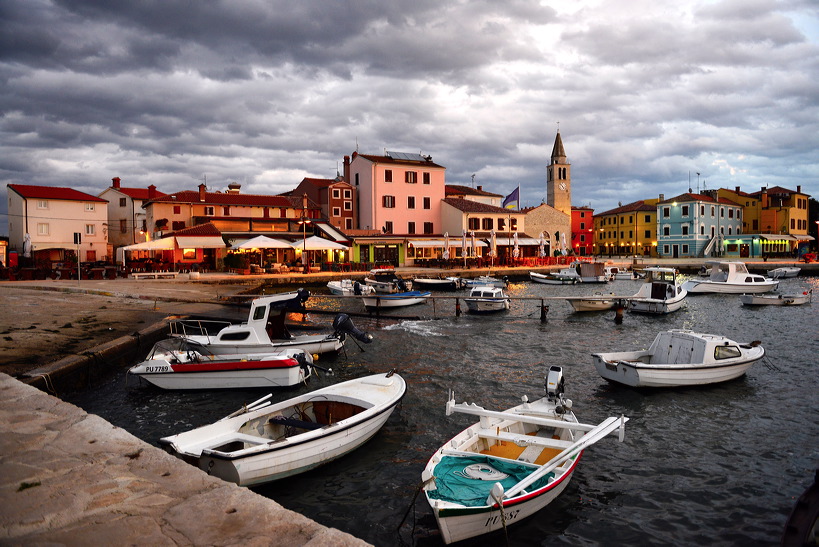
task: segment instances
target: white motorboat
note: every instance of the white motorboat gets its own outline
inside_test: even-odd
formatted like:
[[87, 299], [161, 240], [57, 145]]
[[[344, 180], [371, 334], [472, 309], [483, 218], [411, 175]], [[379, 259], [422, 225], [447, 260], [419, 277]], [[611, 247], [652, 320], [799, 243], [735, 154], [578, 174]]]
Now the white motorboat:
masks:
[[417, 277], [412, 280], [412, 287], [419, 290], [452, 291], [462, 289], [466, 286], [466, 282], [463, 278], [449, 276], [451, 277], [437, 278], [427, 278]]
[[384, 424], [405, 394], [406, 384], [402, 377], [392, 373], [368, 376], [325, 387], [273, 405], [266, 402], [266, 397], [217, 422], [182, 433], [160, 439], [159, 443], [168, 451], [193, 464], [209, 474], [243, 486], [256, 485], [304, 472], [347, 454], [374, 436]]
[[502, 288], [490, 286], [478, 286], [471, 289], [469, 297], [464, 299], [469, 311], [473, 313], [488, 313], [506, 310], [510, 310], [511, 300]]
[[201, 345], [215, 355], [230, 355], [260, 353], [268, 353], [284, 349], [302, 349], [308, 353], [315, 354], [340, 351], [348, 334], [365, 343], [371, 342], [372, 336], [357, 329], [346, 314], [338, 314], [333, 322], [334, 331], [328, 334], [308, 335], [291, 335], [285, 325], [285, 318], [289, 311], [304, 311], [304, 302], [310, 297], [309, 292], [303, 289], [294, 292], [284, 293], [256, 298], [252, 301], [247, 322], [237, 324], [221, 321], [195, 320], [189, 319], [170, 322], [170, 336], [185, 338]]
[[341, 279], [341, 280], [328, 281], [327, 286], [331, 294], [342, 296], [357, 296], [374, 294], [375, 290], [372, 286], [360, 283], [361, 282], [350, 279]]
[[485, 275], [474, 278], [465, 280], [466, 287], [472, 289], [470, 288], [481, 286], [489, 286], [501, 288], [506, 288], [508, 285], [508, 277], [506, 276], [499, 278]]
[[431, 292], [413, 291], [399, 293], [375, 295], [362, 297], [362, 302], [366, 308], [378, 309], [403, 307], [425, 303], [427, 298], [431, 296]]
[[563, 397], [563, 380], [561, 367], [551, 366], [548, 372], [545, 397], [531, 402], [524, 396], [523, 403], [505, 411], [490, 411], [474, 404], [456, 404], [452, 392], [446, 406], [446, 415], [458, 412], [480, 417], [480, 421], [472, 425], [448, 441], [434, 453], [422, 473], [423, 490], [435, 516], [444, 542], [448, 544], [507, 528], [534, 514], [552, 502], [568, 486], [584, 450], [611, 433], [619, 432], [619, 439], [623, 441], [626, 417], [610, 417], [598, 425], [579, 423], [571, 408], [573, 403]]
[[741, 344], [720, 335], [696, 333], [688, 330], [672, 330], [659, 332], [648, 350], [592, 354], [596, 369], [604, 379], [635, 387], [672, 387], [708, 384], [731, 380], [743, 375], [752, 364], [763, 357], [765, 352], [759, 342]]
[[778, 288], [779, 281], [748, 272], [745, 263], [737, 261], [706, 261], [706, 265], [710, 266], [710, 275], [706, 278], [691, 278], [682, 285], [689, 294], [712, 293], [722, 293], [737, 294], [764, 293]]
[[610, 281], [621, 280], [634, 280], [638, 278], [634, 272], [625, 268], [614, 266], [608, 266], [604, 268], [605, 273], [609, 278]]
[[798, 267], [780, 267], [766, 271], [769, 278], [775, 279], [790, 278], [797, 277], [802, 269]]
[[390, 268], [377, 268], [371, 270], [368, 275], [364, 280], [365, 284], [371, 286], [379, 294], [388, 294], [402, 292], [407, 292], [411, 290], [411, 283], [404, 280], [398, 275], [394, 269]]
[[575, 312], [604, 311], [612, 309], [618, 306], [626, 307], [628, 301], [626, 297], [619, 297], [613, 294], [605, 295], [597, 293], [593, 296], [579, 296], [565, 297], [570, 304]]
[[573, 269], [572, 271], [573, 275], [562, 274], [559, 272], [542, 274], [542, 273], [529, 271], [530, 280], [534, 282], [545, 284], [553, 284], [557, 285], [574, 284], [580, 282], [580, 278]]
[[677, 271], [672, 268], [650, 267], [644, 269], [646, 280], [635, 295], [630, 299], [629, 310], [636, 313], [659, 314], [668, 314], [681, 308], [687, 295], [687, 291], [682, 286], [679, 281]]
[[743, 305], [754, 306], [765, 305], [784, 306], [803, 305], [812, 301], [812, 290], [806, 291], [801, 294], [796, 294], [786, 295], [782, 294], [776, 295], [758, 295], [752, 294], [744, 295], [740, 295], [740, 299]]
[[606, 273], [604, 264], [599, 262], [587, 263], [588, 262], [579, 263], [575, 262], [573, 266], [577, 273], [582, 283], [606, 283], [610, 281], [609, 277]]
[[215, 355], [198, 343], [182, 338], [169, 338], [156, 343], [144, 361], [130, 368], [128, 373], [139, 377], [160, 388], [167, 389], [226, 389], [293, 386], [303, 382], [310, 377], [314, 365], [312, 356], [300, 349], [290, 349], [267, 353], [228, 355]]

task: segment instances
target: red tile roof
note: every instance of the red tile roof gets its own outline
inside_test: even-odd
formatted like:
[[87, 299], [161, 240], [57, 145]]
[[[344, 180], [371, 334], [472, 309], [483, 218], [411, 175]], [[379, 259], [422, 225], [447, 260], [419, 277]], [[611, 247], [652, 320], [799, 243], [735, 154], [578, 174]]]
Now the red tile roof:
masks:
[[[149, 190], [146, 188], [127, 188], [122, 187], [114, 189], [126, 195], [135, 200], [140, 200], [147, 201], [149, 198]], [[162, 197], [166, 195], [165, 193], [156, 190], [156, 197]]]
[[503, 197], [503, 195], [491, 193], [483, 190], [460, 185], [453, 185], [447, 184], [445, 187], [445, 193], [447, 196], [452, 195], [466, 195], [475, 196], [498, 197]]
[[[642, 200], [638, 200], [638, 201], [627, 204], [611, 210], [595, 214], [596, 217], [631, 212], [648, 211], [652, 211], [656, 212], [656, 206], [647, 204]], [[706, 198], [708, 196], [702, 196]]]
[[270, 207], [301, 208], [301, 197], [278, 196], [211, 192], [205, 192], [204, 201], [200, 201], [199, 191], [180, 191], [156, 198], [151, 202], [176, 203], [198, 203], [210, 205], [228, 205]]
[[[798, 192], [779, 186], [775, 186], [767, 189], [767, 193], [770, 197], [770, 195], [788, 195], [795, 194]], [[762, 192], [761, 190], [750, 195], [758, 199], [761, 196]], [[801, 192], [798, 193], [802, 194]]]
[[173, 232], [173, 236], [222, 236], [221, 232], [210, 222], [186, 228]]
[[516, 214], [522, 214], [521, 211], [493, 206], [486, 204], [462, 198], [446, 198], [442, 201], [448, 204], [463, 212], [470, 213], [493, 213]]
[[32, 185], [9, 184], [8, 188], [13, 190], [24, 198], [33, 199], [44, 199], [74, 201], [79, 201], [86, 202], [90, 201], [107, 203], [107, 200], [69, 188], [61, 187], [38, 186]]
[[720, 198], [717, 200], [708, 195], [692, 193], [685, 193], [678, 196], [664, 200], [658, 203], [659, 204], [677, 202], [695, 202], [718, 203], [735, 206], [742, 206], [739, 204], [726, 198]]
[[443, 168], [444, 167], [431, 161], [424, 161], [424, 162], [409, 160], [395, 159], [388, 156], [382, 156], [359, 154], [357, 155], [375, 163], [390, 164], [394, 164], [406, 166], [424, 167]]

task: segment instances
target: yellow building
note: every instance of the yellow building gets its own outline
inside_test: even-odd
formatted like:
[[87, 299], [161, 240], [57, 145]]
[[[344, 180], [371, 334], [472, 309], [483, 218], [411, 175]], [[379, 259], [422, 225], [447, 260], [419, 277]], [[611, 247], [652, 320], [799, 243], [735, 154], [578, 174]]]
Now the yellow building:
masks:
[[595, 215], [594, 219], [595, 233], [595, 253], [599, 255], [637, 255], [657, 257], [657, 210], [656, 205], [660, 199], [641, 200], [607, 211]]

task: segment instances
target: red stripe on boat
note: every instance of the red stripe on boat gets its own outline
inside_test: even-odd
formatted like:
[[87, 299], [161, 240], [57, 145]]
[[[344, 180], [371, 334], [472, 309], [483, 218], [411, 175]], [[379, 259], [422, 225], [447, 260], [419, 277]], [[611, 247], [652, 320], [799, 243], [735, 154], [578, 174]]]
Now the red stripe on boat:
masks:
[[289, 358], [283, 359], [254, 360], [238, 361], [225, 361], [178, 364], [172, 364], [171, 367], [174, 372], [202, 372], [234, 370], [248, 370], [259, 369], [282, 368], [291, 368], [300, 366], [297, 360]]

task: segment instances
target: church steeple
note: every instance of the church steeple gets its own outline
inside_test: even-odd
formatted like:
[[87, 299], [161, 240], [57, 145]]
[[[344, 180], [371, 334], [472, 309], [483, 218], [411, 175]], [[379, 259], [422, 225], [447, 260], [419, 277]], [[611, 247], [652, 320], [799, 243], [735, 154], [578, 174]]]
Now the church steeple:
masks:
[[566, 163], [566, 156], [563, 145], [561, 137], [559, 130], [558, 131], [555, 140], [551, 156], [552, 163]]
[[551, 156], [551, 162], [547, 169], [547, 204], [571, 217], [571, 166], [567, 160], [561, 136], [558, 128]]

